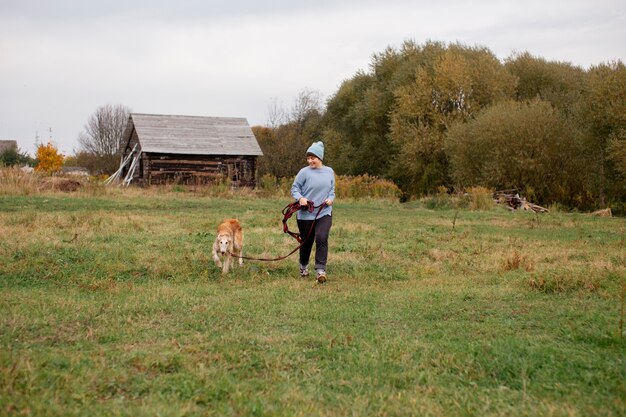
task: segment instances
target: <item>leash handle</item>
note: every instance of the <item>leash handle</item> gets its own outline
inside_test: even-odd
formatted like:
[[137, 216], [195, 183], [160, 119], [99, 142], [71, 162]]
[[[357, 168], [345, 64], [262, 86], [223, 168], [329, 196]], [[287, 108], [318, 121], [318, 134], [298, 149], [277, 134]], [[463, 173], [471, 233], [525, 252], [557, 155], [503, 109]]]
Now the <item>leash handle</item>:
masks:
[[319, 208], [314, 220], [313, 226], [319, 215], [319, 214], [326, 205], [325, 201], [317, 207], [312, 201], [307, 201], [307, 205], [301, 206], [297, 200], [283, 208], [282, 212], [284, 216], [283, 219], [283, 232], [288, 234], [296, 239], [298, 243], [302, 243], [307, 238], [303, 239], [299, 233], [295, 232], [291, 232], [288, 228], [287, 222], [291, 216], [301, 210], [305, 210], [313, 214], [315, 208]]

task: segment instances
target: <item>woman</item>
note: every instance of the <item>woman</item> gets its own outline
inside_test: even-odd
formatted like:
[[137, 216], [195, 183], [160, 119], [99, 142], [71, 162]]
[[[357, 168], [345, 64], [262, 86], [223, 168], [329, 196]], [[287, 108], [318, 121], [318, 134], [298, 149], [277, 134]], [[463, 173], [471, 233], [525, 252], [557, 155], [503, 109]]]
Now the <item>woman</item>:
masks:
[[[316, 243], [315, 260], [316, 279], [320, 283], [326, 282], [326, 268], [328, 252], [328, 237], [332, 222], [332, 205], [335, 198], [335, 175], [333, 169], [323, 165], [324, 153], [324, 144], [319, 141], [313, 143], [306, 152], [307, 167], [302, 168], [297, 175], [291, 189], [292, 196], [299, 202], [300, 206], [305, 207], [309, 201], [313, 202], [315, 208], [312, 213], [307, 210], [300, 210], [297, 214], [297, 222], [300, 235], [306, 239], [300, 248], [300, 274], [302, 278], [309, 275], [308, 266], [313, 243]], [[325, 205], [318, 214], [319, 208], [321, 204]], [[314, 222], [314, 227], [309, 236], [309, 231]]]

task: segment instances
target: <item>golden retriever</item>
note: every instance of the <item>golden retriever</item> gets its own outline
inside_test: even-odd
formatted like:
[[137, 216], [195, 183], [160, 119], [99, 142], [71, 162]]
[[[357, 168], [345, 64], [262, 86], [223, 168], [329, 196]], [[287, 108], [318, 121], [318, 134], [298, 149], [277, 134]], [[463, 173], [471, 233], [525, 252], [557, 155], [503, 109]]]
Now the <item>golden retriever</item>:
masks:
[[[223, 274], [228, 273], [230, 266], [232, 256], [239, 256], [239, 265], [242, 265], [243, 261], [241, 257], [243, 252], [243, 230], [238, 220], [236, 219], [226, 219], [218, 227], [217, 234], [212, 251], [213, 258], [217, 266], [222, 269]], [[223, 265], [220, 259], [220, 255], [224, 257]]]

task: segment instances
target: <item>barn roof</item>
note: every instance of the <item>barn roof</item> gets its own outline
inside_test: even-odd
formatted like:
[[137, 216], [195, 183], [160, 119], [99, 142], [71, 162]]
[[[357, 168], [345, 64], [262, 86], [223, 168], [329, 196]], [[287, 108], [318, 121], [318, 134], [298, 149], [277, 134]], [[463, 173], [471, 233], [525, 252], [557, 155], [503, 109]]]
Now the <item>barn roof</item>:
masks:
[[128, 143], [135, 128], [142, 152], [158, 153], [209, 155], [262, 155], [262, 152], [246, 118], [185, 116], [131, 113], [124, 135], [124, 142]]

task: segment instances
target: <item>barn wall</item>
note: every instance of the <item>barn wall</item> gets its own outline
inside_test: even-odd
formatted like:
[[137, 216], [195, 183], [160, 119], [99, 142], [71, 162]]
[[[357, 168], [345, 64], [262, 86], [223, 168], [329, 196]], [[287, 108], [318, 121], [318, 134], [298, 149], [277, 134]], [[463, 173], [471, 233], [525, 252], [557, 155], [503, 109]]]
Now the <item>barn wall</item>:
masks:
[[238, 156], [188, 155], [143, 153], [142, 158], [142, 173], [137, 180], [148, 185], [173, 183], [184, 184], [209, 184], [229, 178], [233, 187], [245, 186], [252, 187], [256, 186], [256, 156]]
[[124, 149], [123, 155], [126, 156], [130, 153], [136, 144], [139, 143], [138, 134], [137, 136], [137, 131], [133, 128], [131, 136]]

